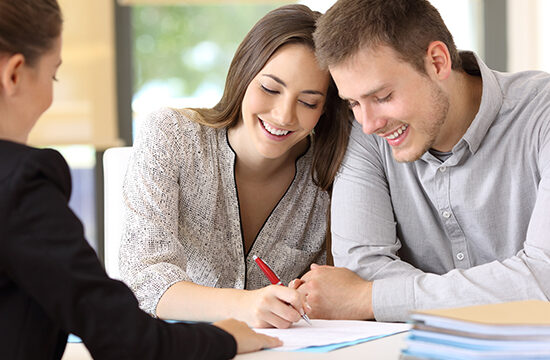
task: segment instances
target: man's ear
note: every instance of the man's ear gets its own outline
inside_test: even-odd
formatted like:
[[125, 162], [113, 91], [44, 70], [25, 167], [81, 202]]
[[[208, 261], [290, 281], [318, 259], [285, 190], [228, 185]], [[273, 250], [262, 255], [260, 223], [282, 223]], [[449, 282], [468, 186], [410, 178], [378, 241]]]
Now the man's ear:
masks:
[[1, 62], [0, 69], [0, 85], [3, 91], [7, 95], [13, 95], [17, 90], [22, 78], [22, 71], [25, 64], [25, 57], [21, 54], [15, 54], [8, 57]]
[[434, 41], [429, 44], [426, 54], [426, 66], [428, 74], [434, 76], [440, 80], [444, 80], [448, 78], [451, 73], [452, 69], [452, 62], [451, 57], [449, 51], [447, 47], [444, 42], [438, 41]]

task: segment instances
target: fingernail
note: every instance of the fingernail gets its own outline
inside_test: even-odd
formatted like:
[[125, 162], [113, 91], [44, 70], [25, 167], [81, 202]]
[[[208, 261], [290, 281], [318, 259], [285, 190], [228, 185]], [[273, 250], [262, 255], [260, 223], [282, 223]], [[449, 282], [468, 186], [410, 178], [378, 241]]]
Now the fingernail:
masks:
[[300, 314], [302, 317], [305, 313], [306, 312], [302, 309], [300, 309]]
[[307, 303], [306, 304], [306, 308], [307, 306], [308, 310], [312, 310], [311, 306]]
[[295, 280], [293, 280], [289, 283], [289, 287], [292, 287], [294, 284]]

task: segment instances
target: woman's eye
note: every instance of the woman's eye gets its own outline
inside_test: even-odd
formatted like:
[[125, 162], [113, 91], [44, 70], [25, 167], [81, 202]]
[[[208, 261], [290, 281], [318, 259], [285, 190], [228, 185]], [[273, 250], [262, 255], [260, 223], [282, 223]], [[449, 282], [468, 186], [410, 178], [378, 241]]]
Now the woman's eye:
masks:
[[269, 88], [264, 85], [261, 85], [262, 90], [270, 94], [278, 94], [279, 92], [275, 90], [273, 90]]
[[311, 109], [315, 109], [317, 108], [317, 104], [313, 104], [303, 101], [299, 100], [301, 101], [298, 101], [307, 107]]

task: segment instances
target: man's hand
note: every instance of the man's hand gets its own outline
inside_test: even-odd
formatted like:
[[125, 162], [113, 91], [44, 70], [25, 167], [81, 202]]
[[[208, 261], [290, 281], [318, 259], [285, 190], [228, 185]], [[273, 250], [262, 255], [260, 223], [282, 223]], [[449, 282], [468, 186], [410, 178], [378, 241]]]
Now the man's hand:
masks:
[[309, 316], [313, 318], [330, 319], [348, 319], [359, 320], [374, 319], [372, 308], [372, 282], [364, 280], [349, 269], [323, 265], [311, 264], [311, 270], [300, 279], [294, 280], [288, 287], [295, 288], [306, 297], [307, 303], [310, 307], [307, 312]]

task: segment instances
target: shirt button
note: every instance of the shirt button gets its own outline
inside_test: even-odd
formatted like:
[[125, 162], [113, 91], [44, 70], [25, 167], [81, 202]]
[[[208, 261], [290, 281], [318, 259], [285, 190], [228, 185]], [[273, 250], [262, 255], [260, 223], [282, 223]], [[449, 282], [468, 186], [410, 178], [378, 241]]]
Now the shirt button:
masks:
[[452, 214], [448, 211], [443, 211], [442, 216], [445, 218], [449, 218], [451, 215]]
[[460, 261], [462, 261], [464, 259], [465, 255], [461, 252], [460, 252], [456, 254], [456, 258]]
[[441, 166], [439, 169], [440, 172], [445, 172], [446, 170], [446, 166]]

